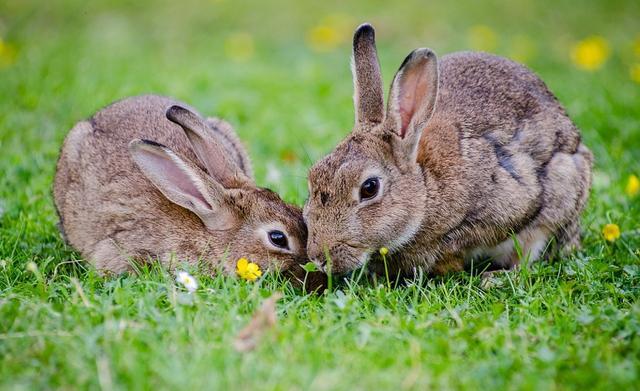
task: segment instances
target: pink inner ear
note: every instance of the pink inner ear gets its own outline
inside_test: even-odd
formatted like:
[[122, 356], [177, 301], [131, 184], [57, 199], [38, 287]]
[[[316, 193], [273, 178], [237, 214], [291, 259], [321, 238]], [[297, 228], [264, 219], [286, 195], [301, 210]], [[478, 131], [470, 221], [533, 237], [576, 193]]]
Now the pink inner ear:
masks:
[[146, 162], [142, 163], [147, 167], [147, 173], [154, 176], [156, 185], [164, 193], [177, 193], [183, 196], [194, 199], [211, 208], [209, 204], [197, 187], [192, 179], [179, 167], [177, 163], [167, 157], [161, 156], [154, 153], [146, 153], [145, 158]]
[[417, 110], [421, 107], [427, 94], [427, 78], [424, 72], [421, 71], [423, 67], [419, 64], [413, 66], [402, 73], [400, 83], [399, 106], [399, 110], [401, 122], [401, 127], [399, 130], [399, 135], [404, 138], [412, 119], [415, 115]]

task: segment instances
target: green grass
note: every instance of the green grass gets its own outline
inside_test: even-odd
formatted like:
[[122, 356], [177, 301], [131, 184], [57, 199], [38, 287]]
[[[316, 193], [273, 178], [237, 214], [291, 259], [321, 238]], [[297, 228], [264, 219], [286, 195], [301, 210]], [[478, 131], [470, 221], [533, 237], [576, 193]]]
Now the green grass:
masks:
[[[639, 38], [640, 3], [633, 1], [548, 1], [427, 3], [355, 2], [236, 2], [228, 1], [145, 2], [114, 1], [110, 4], [81, 1], [46, 2], [9, 0], [0, 2], [0, 34], [5, 46], [0, 56], [0, 389], [174, 388], [267, 389], [476, 389], [639, 389], [640, 378], [640, 197], [631, 198], [623, 193], [628, 174], [640, 174], [640, 85], [630, 80], [629, 68], [640, 60], [632, 45]], [[58, 238], [50, 190], [58, 149], [68, 129], [103, 106], [124, 96], [152, 92], [184, 99], [205, 114], [222, 116], [234, 124], [253, 156], [258, 182], [279, 192], [289, 201], [302, 204], [306, 195], [306, 169], [348, 133], [353, 120], [349, 63], [351, 29], [366, 19], [378, 29], [379, 50], [386, 84], [405, 55], [416, 46], [431, 46], [440, 54], [468, 48], [478, 38], [468, 36], [475, 25], [487, 25], [496, 36], [479, 43], [502, 55], [527, 54], [527, 64], [545, 80], [567, 108], [596, 157], [593, 193], [583, 218], [584, 248], [573, 256], [501, 276], [493, 287], [482, 289], [479, 278], [463, 273], [388, 289], [385, 281], [342, 282], [325, 295], [305, 295], [272, 276], [253, 284], [220, 276], [211, 278], [193, 271], [201, 283], [192, 305], [180, 304], [184, 297], [170, 274], [152, 267], [137, 277], [101, 278]], [[278, 304], [279, 323], [254, 352], [237, 353], [232, 341], [265, 297], [280, 289], [286, 295]], [[579, 71], [570, 60], [571, 45], [589, 35], [601, 35], [608, 40], [612, 55], [597, 72]], [[314, 52], [305, 40], [306, 33], [330, 14], [346, 20], [347, 30], [338, 34], [344, 40], [328, 52]], [[253, 36], [254, 56], [239, 63], [225, 53], [225, 41], [239, 31]], [[599, 231], [609, 221], [620, 225], [623, 236], [613, 244], [605, 243]], [[30, 260], [39, 265], [37, 274], [25, 269]]]

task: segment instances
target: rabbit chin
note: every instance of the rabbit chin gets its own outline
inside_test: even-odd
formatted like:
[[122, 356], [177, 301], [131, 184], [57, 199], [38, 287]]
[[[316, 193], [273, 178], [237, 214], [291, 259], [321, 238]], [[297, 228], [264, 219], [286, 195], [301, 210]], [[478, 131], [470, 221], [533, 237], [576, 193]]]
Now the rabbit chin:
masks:
[[406, 223], [400, 232], [397, 232], [395, 237], [384, 241], [375, 240], [375, 242], [382, 242], [383, 244], [378, 246], [374, 245], [351, 246], [346, 244], [338, 246], [333, 250], [339, 249], [339, 255], [334, 253], [333, 263], [331, 269], [331, 273], [337, 275], [345, 275], [369, 263], [373, 254], [378, 252], [381, 247], [387, 247], [391, 254], [401, 251], [404, 246], [411, 242], [421, 227], [422, 220], [420, 214], [414, 214]]
[[[326, 273], [330, 273], [334, 275], [341, 276], [347, 275], [357, 269], [365, 265], [370, 259], [371, 251], [366, 250], [366, 251], [361, 252], [359, 256], [349, 253], [350, 254], [345, 254], [335, 261], [331, 266], [331, 270], [326, 269], [324, 270]], [[355, 254], [358, 249], [353, 248]]]

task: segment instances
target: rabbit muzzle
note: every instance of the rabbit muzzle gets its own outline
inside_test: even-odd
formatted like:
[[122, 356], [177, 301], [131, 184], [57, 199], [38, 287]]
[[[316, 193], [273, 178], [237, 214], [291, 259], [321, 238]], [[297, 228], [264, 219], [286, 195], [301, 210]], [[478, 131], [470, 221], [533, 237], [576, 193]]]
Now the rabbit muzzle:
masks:
[[345, 274], [356, 269], [364, 264], [368, 258], [369, 252], [366, 248], [345, 242], [339, 241], [326, 242], [324, 241], [318, 241], [315, 238], [309, 241], [307, 248], [309, 257], [316, 265], [320, 269], [328, 274], [341, 275]]

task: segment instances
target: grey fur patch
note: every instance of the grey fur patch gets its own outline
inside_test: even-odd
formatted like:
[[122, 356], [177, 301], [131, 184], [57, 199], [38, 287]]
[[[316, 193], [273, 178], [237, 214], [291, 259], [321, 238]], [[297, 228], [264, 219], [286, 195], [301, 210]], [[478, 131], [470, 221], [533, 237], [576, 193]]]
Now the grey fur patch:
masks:
[[[230, 138], [225, 132], [221, 131], [215, 126], [210, 126], [216, 135], [220, 136], [226, 141], [228, 145], [231, 145], [235, 147], [235, 141]], [[232, 149], [228, 151], [234, 154], [234, 161], [237, 162], [240, 168], [244, 173], [246, 170], [245, 163], [237, 149]]]
[[513, 164], [512, 159], [513, 157], [511, 153], [490, 134], [486, 134], [482, 137], [491, 143], [498, 161], [499, 166], [509, 173], [518, 183], [522, 184], [522, 178], [517, 172]]
[[323, 206], [327, 206], [326, 205], [329, 199], [329, 194], [325, 192], [321, 192], [320, 195], [321, 202]]
[[92, 116], [87, 120], [91, 126], [93, 133], [100, 133], [101, 131], [102, 130], [98, 127], [97, 122], [95, 116]]

